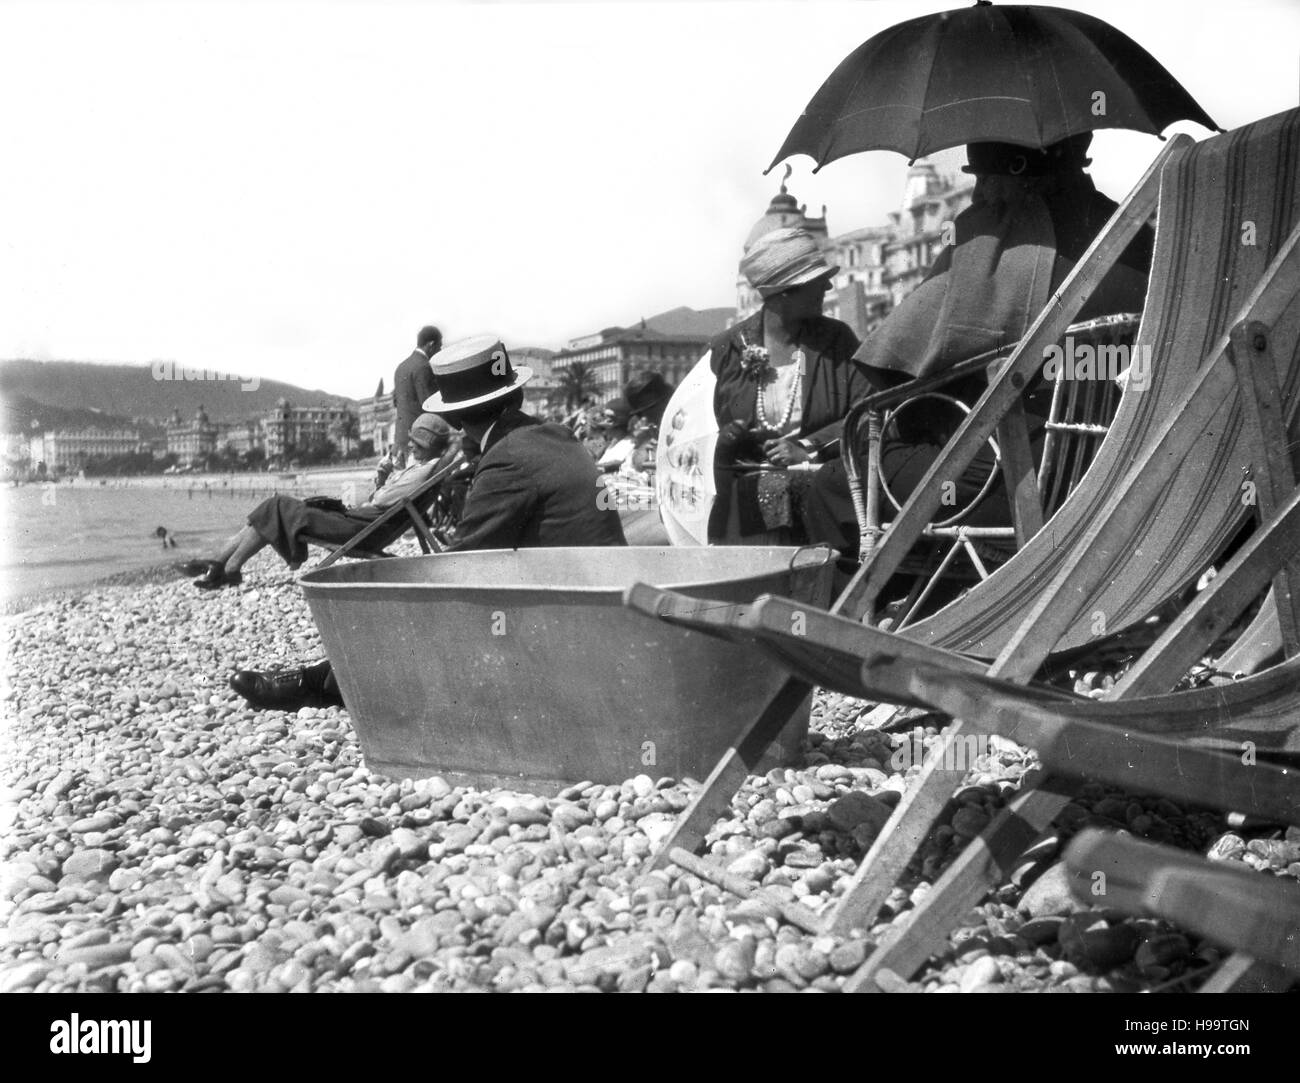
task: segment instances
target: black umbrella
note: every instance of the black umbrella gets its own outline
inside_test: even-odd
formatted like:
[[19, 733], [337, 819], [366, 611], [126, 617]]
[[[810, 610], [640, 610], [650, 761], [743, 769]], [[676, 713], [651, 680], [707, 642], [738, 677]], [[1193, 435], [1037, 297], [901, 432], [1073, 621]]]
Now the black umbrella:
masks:
[[964, 143], [993, 141], [1042, 148], [1081, 132], [1119, 127], [1158, 135], [1175, 120], [1191, 120], [1211, 129], [1218, 127], [1175, 78], [1140, 45], [1104, 21], [1072, 10], [1032, 6], [995, 6], [982, 0], [976, 6], [912, 19], [875, 35], [847, 57], [819, 89], [787, 137], [771, 165], [797, 153], [809, 154], [821, 166], [850, 154], [873, 149], [895, 150], [911, 159]]

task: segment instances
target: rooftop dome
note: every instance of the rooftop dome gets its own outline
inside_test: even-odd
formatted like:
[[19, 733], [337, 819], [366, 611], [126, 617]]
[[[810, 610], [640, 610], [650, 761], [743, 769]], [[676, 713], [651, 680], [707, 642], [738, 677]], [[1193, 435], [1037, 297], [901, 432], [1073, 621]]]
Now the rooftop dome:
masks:
[[755, 240], [774, 230], [789, 227], [807, 227], [803, 208], [799, 206], [795, 198], [788, 191], [785, 183], [793, 170], [788, 164], [778, 194], [774, 196], [765, 213], [754, 225], [745, 240], [744, 249], [748, 250]]

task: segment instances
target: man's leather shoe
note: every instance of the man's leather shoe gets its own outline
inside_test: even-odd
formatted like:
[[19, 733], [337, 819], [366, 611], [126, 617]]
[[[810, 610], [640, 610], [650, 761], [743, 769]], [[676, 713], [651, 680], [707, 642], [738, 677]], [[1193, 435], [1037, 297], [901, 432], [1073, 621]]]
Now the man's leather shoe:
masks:
[[206, 573], [195, 581], [195, 585], [202, 590], [216, 590], [226, 586], [239, 585], [242, 581], [242, 574], [238, 571], [231, 573], [226, 572], [223, 566], [213, 563]]
[[238, 671], [230, 679], [230, 687], [256, 708], [295, 711], [303, 707], [322, 707], [343, 706], [343, 701], [336, 689], [330, 688], [335, 682], [324, 680], [320, 664], [313, 666], [277, 674], [265, 674], [254, 671]]
[[197, 577], [209, 572], [212, 568], [221, 566], [215, 561], [194, 559], [173, 564], [174, 568], [183, 575], [192, 578]]

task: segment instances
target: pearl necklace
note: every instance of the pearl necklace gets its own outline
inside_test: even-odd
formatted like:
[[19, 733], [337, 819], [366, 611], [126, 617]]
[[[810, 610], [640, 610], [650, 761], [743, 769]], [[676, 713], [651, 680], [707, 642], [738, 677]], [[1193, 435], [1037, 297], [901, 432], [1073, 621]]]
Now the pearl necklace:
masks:
[[[774, 427], [769, 423], [764, 403], [764, 384], [761, 382], [756, 385], [756, 417], [759, 427], [765, 429], [774, 429], [778, 432], [784, 432], [790, 421], [796, 405], [800, 400], [805, 358], [802, 350], [796, 349], [793, 354], [793, 362], [796, 366], [796, 375], [791, 385], [790, 394], [780, 421]], [[775, 372], [769, 368], [771, 375], [771, 382], [775, 382], [776, 378]]]

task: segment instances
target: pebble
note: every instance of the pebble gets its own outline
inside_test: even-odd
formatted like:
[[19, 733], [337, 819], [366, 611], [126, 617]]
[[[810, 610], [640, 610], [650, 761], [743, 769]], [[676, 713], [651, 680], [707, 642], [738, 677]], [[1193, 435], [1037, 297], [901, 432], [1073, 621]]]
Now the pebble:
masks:
[[1002, 973], [995, 959], [990, 956], [983, 956], [966, 967], [962, 975], [959, 985], [960, 992], [968, 993], [987, 985], [1001, 983], [1003, 979]]
[[[779, 903], [796, 901], [824, 915], [907, 787], [904, 773], [889, 764], [902, 738], [860, 727], [892, 715], [827, 692], [816, 694], [806, 768], [782, 768], [748, 780], [706, 842], [712, 859], [759, 890], [742, 900], [673, 866], [642, 879], [642, 863], [671, 833], [699, 783], [641, 775], [607, 784], [583, 780], [552, 796], [457, 785], [445, 778], [394, 780], [368, 771], [345, 710], [311, 708], [292, 716], [251, 711], [213, 675], [259, 662], [292, 665], [319, 654], [319, 639], [297, 586], [266, 554], [248, 565], [249, 588], [195, 601], [189, 582], [179, 581], [48, 602], [4, 626], [10, 685], [0, 743], [0, 819], [4, 851], [0, 992], [52, 987], [85, 991], [387, 991], [499, 989], [702, 990], [710, 988], [835, 991], [897, 928], [882, 924], [870, 938], [812, 936], [783, 920]], [[989, 991], [1092, 979], [1052, 955], [1065, 920], [1059, 914], [1016, 916], [1014, 892], [988, 904], [976, 948], [909, 981], [883, 974], [881, 983], [904, 992], [932, 988]], [[1025, 768], [1026, 753], [1009, 742], [990, 743], [991, 753], [958, 796], [956, 813], [934, 836], [944, 847], [977, 831]], [[1149, 923], [1132, 946], [1149, 974], [1183, 965], [1183, 939]], [[1131, 826], [1184, 823], [1186, 814], [1149, 799], [1116, 798], [1110, 813]], [[1283, 873], [1300, 835], [1249, 847], [1249, 830], [1224, 852]], [[911, 882], [891, 893], [888, 915], [904, 922], [926, 888]], [[1083, 819], [1111, 792], [1102, 787], [1078, 798]], [[111, 682], [84, 666], [86, 654], [115, 666]], [[1103, 929], [1131, 928], [1106, 914]]]
[[1018, 905], [1019, 910], [1032, 918], [1038, 918], [1075, 913], [1086, 908], [1076, 900], [1071, 890], [1073, 878], [1062, 861], [1048, 867], [1026, 890]]
[[1068, 916], [1062, 923], [1058, 937], [1062, 950], [1070, 961], [1079, 964], [1088, 964], [1096, 968], [1111, 968], [1119, 966], [1132, 959], [1138, 945], [1138, 935], [1132, 926], [1121, 922], [1113, 924], [1092, 913], [1081, 913]]

